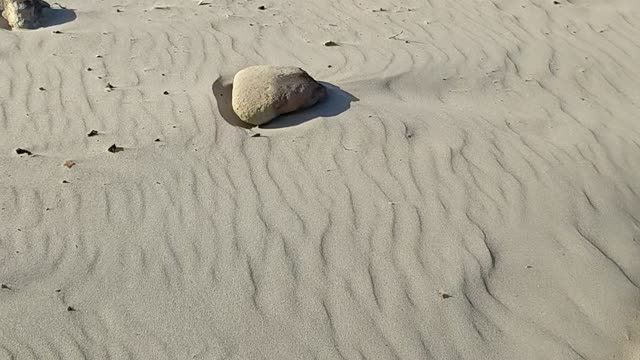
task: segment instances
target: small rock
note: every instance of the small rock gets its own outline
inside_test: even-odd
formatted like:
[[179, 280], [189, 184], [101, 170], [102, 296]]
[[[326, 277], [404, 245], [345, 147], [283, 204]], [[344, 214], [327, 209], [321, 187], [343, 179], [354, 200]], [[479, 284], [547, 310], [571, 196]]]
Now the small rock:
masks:
[[62, 183], [64, 184], [68, 184], [70, 183], [66, 180], [63, 180]]
[[333, 41], [326, 41], [325, 43], [324, 41], [324, 46], [331, 47], [335, 46], [339, 46], [339, 44]]
[[163, 94], [165, 95], [169, 95], [169, 92], [168, 91], [164, 91]]
[[98, 135], [99, 134], [97, 130], [92, 130], [86, 135], [89, 137], [93, 137]]
[[112, 153], [116, 153], [125, 150], [121, 147], [119, 147], [115, 145], [117, 144], [112, 144], [107, 150]]
[[50, 8], [50, 5], [46, 2], [42, 0], [2, 0], [2, 9], [3, 7], [2, 15], [7, 21], [9, 25], [12, 29], [34, 29], [40, 27], [40, 20], [43, 8]]
[[280, 115], [312, 106], [326, 96], [326, 89], [302, 69], [295, 67], [289, 67], [265, 65], [247, 67], [239, 72], [234, 77], [232, 96], [232, 107], [234, 111], [242, 121], [255, 125], [265, 124]]
[[54, 34], [62, 34], [62, 31], [56, 30], [51, 32]]
[[29, 155], [33, 155], [32, 152], [31, 152], [28, 150], [20, 148], [18, 148], [15, 150], [18, 155], [22, 155], [24, 154]]
[[257, 8], [260, 10], [266, 10], [266, 7], [263, 5], [262, 5]]
[[39, 87], [40, 92], [41, 91], [45, 91], [46, 89], [43, 87]]
[[441, 295], [443, 299], [447, 299], [452, 297], [452, 295], [446, 293], [442, 293]]
[[10, 290], [12, 289], [7, 285], [5, 284], [1, 284], [0, 287], [1, 289]]
[[72, 312], [77, 311], [76, 309], [71, 306], [68, 306], [67, 309], [67, 311]]
[[63, 166], [68, 167], [66, 168], [71, 168], [77, 164], [72, 160], [66, 160], [63, 164]]
[[116, 88], [116, 87], [111, 84], [112, 83], [107, 83], [107, 85], [105, 87], [106, 91], [109, 91], [107, 92], [111, 91]]
[[161, 140], [160, 138], [157, 138], [153, 141], [158, 142], [162, 141]]

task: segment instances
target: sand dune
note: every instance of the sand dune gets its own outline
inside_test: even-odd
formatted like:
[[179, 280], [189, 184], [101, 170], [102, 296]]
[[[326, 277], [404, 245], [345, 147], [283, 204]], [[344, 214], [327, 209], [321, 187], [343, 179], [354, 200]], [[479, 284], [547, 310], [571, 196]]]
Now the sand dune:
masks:
[[[379, 1], [320, 0], [311, 2], [249, 1], [97, 1], [64, 0], [42, 30], [0, 32], [0, 284], [0, 359], [640, 359], [640, 67], [640, 3], [634, 0], [484, 1], [477, 0]], [[286, 116], [264, 127], [250, 130], [232, 125], [218, 90], [229, 91], [228, 81], [240, 68], [256, 64], [298, 65], [331, 88], [329, 100], [303, 113]], [[16, 155], [15, 148], [29, 149], [35, 156]], [[116, 154], [106, 151], [113, 143], [124, 150]], [[61, 166], [66, 159], [76, 161], [73, 168]]]

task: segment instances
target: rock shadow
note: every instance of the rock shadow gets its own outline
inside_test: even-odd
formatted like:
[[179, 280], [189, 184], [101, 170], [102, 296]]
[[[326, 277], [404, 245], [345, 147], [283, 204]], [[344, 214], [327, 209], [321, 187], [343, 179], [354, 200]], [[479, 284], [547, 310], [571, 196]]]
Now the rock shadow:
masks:
[[351, 94], [332, 84], [320, 81], [319, 83], [323, 85], [327, 91], [327, 96], [315, 105], [309, 108], [290, 113], [281, 115], [270, 122], [259, 127], [269, 129], [283, 128], [296, 126], [307, 122], [317, 118], [329, 118], [337, 116], [350, 109], [352, 103], [360, 100]]
[[61, 8], [46, 8], [42, 10], [42, 15], [40, 21], [40, 28], [45, 28], [59, 25], [67, 23], [73, 21], [77, 18], [75, 11], [73, 9]]
[[[352, 102], [359, 101], [359, 99], [336, 86], [325, 82], [319, 82], [327, 89], [327, 94], [324, 99], [313, 106], [309, 108], [279, 116], [270, 122], [259, 126], [260, 128], [269, 129], [285, 128], [296, 126], [317, 118], [327, 118], [334, 117], [346, 111], [350, 108]], [[232, 82], [224, 82], [220, 76], [213, 84], [212, 89], [218, 106], [218, 110], [220, 114], [229, 124], [247, 129], [255, 127], [255, 125], [249, 124], [239, 119], [233, 110], [232, 105], [232, 94], [233, 86]]]

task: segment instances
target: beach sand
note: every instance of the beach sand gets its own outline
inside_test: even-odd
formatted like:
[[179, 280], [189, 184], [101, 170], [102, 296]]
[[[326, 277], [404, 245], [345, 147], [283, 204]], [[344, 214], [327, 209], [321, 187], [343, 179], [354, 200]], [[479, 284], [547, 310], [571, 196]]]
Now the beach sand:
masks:
[[[38, 30], [0, 32], [0, 359], [590, 359], [640, 360], [640, 3], [636, 0], [492, 0], [315, 1], [59, 0]], [[330, 96], [318, 106], [251, 130], [238, 126], [229, 110], [229, 83], [236, 71], [255, 64], [299, 66], [328, 87]], [[34, 155], [17, 155], [17, 147]]]

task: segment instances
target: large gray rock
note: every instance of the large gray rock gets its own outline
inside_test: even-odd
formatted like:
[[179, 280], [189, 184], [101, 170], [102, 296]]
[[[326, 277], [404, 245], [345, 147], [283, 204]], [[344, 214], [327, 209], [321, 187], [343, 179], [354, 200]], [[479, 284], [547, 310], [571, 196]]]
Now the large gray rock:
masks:
[[232, 95], [232, 108], [241, 120], [254, 125], [260, 125], [268, 122], [280, 115], [312, 106], [326, 96], [326, 89], [303, 70], [297, 67], [289, 67], [265, 65], [247, 67], [239, 72], [234, 76]]
[[12, 29], [20, 28], [29, 29], [34, 29], [40, 26], [40, 18], [42, 14], [42, 9], [51, 7], [48, 3], [42, 0], [2, 0], [3, 10], [2, 15], [7, 21], [9, 25]]

